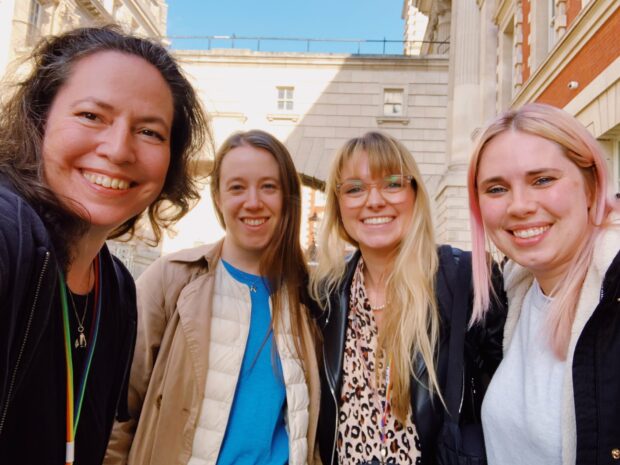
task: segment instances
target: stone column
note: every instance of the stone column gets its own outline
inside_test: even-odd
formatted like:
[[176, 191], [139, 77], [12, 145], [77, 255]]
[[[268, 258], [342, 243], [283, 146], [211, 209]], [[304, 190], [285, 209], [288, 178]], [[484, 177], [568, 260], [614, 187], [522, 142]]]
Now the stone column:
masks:
[[498, 78], [497, 71], [499, 39], [499, 27], [494, 23], [495, 7], [495, 2], [492, 1], [478, 0], [480, 7], [480, 87], [481, 109], [481, 122], [483, 124], [492, 118], [496, 113], [496, 104], [498, 93]]
[[[450, 42], [451, 24], [451, 2], [448, 0], [440, 0], [433, 4], [436, 9], [437, 23], [437, 27], [435, 40], [439, 42], [443, 41]], [[433, 48], [434, 53], [441, 54], [449, 53], [449, 44], [436, 44]]]
[[476, 0], [460, 0], [452, 2], [450, 48], [450, 59], [448, 109], [448, 131], [446, 171], [436, 196], [438, 240], [469, 249], [470, 244], [466, 180], [467, 163], [472, 143], [472, 134], [482, 124], [483, 102], [480, 86], [481, 72], [481, 12]]

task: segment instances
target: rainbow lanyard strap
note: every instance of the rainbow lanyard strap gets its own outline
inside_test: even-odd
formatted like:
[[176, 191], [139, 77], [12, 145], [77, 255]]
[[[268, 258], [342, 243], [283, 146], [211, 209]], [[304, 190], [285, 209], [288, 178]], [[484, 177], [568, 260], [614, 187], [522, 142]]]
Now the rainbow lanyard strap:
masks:
[[90, 334], [92, 335], [88, 353], [81, 376], [77, 398], [74, 397], [73, 364], [69, 320], [68, 297], [64, 274], [59, 270], [59, 281], [62, 311], [66, 368], [66, 448], [65, 464], [70, 464], [74, 463], [75, 447], [75, 439], [85, 392], [86, 384], [91, 366], [97, 340], [100, 323], [102, 300], [100, 289], [101, 262], [98, 254], [94, 259], [95, 280], [94, 287], [95, 293], [92, 324]]
[[[384, 463], [387, 457], [387, 435], [386, 430], [388, 419], [391, 409], [391, 389], [392, 385], [390, 377], [390, 362], [388, 361], [386, 368], [385, 383], [386, 389], [385, 398], [381, 401], [382, 413], [380, 421], [380, 437], [381, 447], [380, 451], [382, 459], [381, 463]], [[378, 396], [377, 390], [374, 394]]]

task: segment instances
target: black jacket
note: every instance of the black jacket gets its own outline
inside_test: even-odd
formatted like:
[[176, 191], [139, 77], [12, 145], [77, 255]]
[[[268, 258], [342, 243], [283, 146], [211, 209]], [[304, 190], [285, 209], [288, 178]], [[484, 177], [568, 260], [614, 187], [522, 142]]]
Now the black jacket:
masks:
[[576, 455], [576, 465], [615, 464], [620, 463], [620, 251], [606, 272], [601, 291], [601, 299], [584, 328], [576, 345], [572, 364], [577, 446]]
[[[360, 256], [358, 251], [347, 264], [344, 280], [337, 292], [330, 296], [330, 307], [319, 320], [323, 338], [323, 368], [321, 372], [321, 405], [318, 429], [318, 438], [322, 462], [327, 465], [336, 464], [335, 441], [337, 435], [339, 402], [342, 378], [344, 348], [352, 279]], [[502, 336], [506, 313], [505, 300], [501, 283], [496, 286], [501, 304], [495, 303], [483, 325], [477, 324], [466, 333], [465, 391], [461, 421], [465, 423], [479, 423], [479, 414], [483, 391], [501, 359], [502, 353]], [[453, 286], [459, 257], [465, 252], [446, 246], [438, 248], [440, 263], [436, 278], [436, 296], [440, 312], [441, 324], [436, 371], [442, 391], [445, 386]], [[411, 402], [415, 426], [421, 443], [423, 465], [435, 463], [435, 443], [443, 421], [444, 407], [436, 395], [431, 399], [430, 392], [411, 377]], [[415, 362], [416, 376], [426, 384], [428, 374], [420, 356]]]
[[[54, 248], [46, 228], [38, 214], [11, 187], [5, 179], [0, 178], [0, 463], [61, 463], [51, 458], [64, 450], [64, 416], [65, 369], [59, 374], [51, 352], [57, 353], [60, 341], [50, 327], [60, 324], [58, 297], [58, 265], [55, 258]], [[135, 288], [132, 277], [122, 264], [104, 247], [101, 252], [104, 285], [102, 292], [110, 310], [118, 312], [118, 325], [122, 359], [114, 361], [113, 381], [115, 397], [106, 401], [115, 406], [120, 418], [127, 418], [127, 394], [128, 376], [136, 334], [136, 317]], [[109, 437], [114, 418], [114, 411], [110, 411], [107, 418], [101, 419]]]

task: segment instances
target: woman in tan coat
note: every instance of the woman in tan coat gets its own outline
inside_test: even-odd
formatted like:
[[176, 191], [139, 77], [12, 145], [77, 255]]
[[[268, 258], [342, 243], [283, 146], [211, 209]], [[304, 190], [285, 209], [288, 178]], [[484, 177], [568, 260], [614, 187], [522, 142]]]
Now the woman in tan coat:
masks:
[[272, 136], [259, 130], [232, 135], [217, 152], [211, 180], [211, 190], [217, 215], [226, 232], [224, 239], [218, 243], [176, 253], [159, 259], [138, 280], [139, 323], [137, 344], [130, 380], [130, 411], [134, 421], [116, 424], [105, 463], [174, 464], [312, 463], [319, 400], [318, 375], [310, 321], [300, 290], [305, 288], [307, 272], [299, 241], [301, 206], [299, 179], [287, 149]]

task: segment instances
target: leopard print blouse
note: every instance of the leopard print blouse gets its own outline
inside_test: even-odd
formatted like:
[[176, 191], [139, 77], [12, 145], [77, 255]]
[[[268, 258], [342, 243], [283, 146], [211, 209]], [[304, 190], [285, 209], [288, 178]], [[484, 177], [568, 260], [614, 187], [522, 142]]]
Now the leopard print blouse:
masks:
[[[343, 370], [343, 381], [341, 393], [337, 445], [338, 463], [345, 465], [356, 465], [366, 463], [381, 463], [411, 465], [421, 465], [421, 453], [420, 444], [411, 414], [403, 426], [388, 410], [384, 431], [386, 436], [385, 443], [386, 447], [382, 447], [381, 438], [382, 431], [381, 422], [384, 412], [383, 405], [386, 395], [386, 372], [381, 356], [377, 362], [376, 350], [378, 335], [378, 329], [365, 291], [363, 272], [363, 261], [360, 257], [351, 287], [350, 309], [347, 323]], [[375, 363], [379, 363], [379, 381], [375, 373]], [[381, 455], [384, 448], [386, 456]]]

